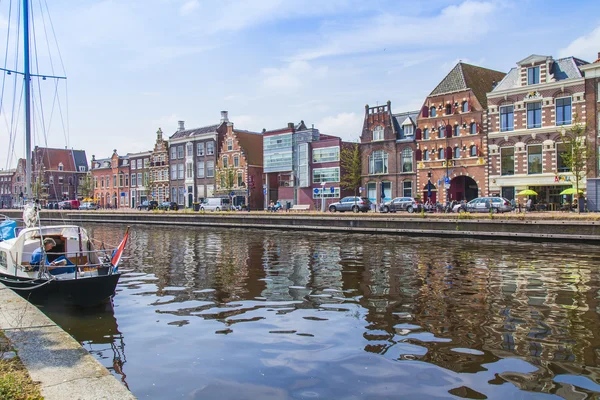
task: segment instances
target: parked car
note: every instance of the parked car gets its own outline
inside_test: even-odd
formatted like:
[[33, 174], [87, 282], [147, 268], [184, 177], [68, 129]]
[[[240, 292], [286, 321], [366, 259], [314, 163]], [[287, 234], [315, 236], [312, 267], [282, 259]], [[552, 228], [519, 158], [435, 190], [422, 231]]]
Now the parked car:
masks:
[[359, 211], [366, 212], [370, 210], [371, 203], [369, 199], [365, 197], [348, 196], [343, 198], [338, 202], [330, 204], [328, 208], [329, 212], [334, 212], [338, 211], [341, 212], [348, 211], [352, 211], [358, 213]]
[[58, 208], [61, 209], [66, 210], [70, 210], [72, 209], [72, 205], [70, 201], [62, 201], [58, 203]]
[[142, 201], [138, 206], [138, 210], [146, 210], [148, 211], [153, 210], [158, 208], [158, 202], [153, 200], [150, 201], [146, 200], [144, 201]]
[[200, 204], [200, 211], [225, 211], [231, 209], [230, 200], [229, 198], [207, 198]]
[[420, 211], [421, 205], [418, 201], [411, 197], [398, 197], [384, 203], [383, 207], [381, 207], [381, 212], [388, 213], [386, 212], [406, 211], [412, 213], [416, 211]]
[[178, 204], [175, 202], [171, 202], [167, 201], [159, 204], [158, 207], [159, 210], [166, 210], [164, 211], [172, 210], [177, 211], [178, 209]]
[[92, 202], [84, 202], [79, 206], [79, 210], [97, 210], [97, 204], [96, 204]]
[[491, 212], [509, 212], [513, 210], [509, 200], [505, 198], [499, 197], [481, 197], [469, 201], [466, 205], [466, 212], [490, 212], [490, 208], [492, 209]]

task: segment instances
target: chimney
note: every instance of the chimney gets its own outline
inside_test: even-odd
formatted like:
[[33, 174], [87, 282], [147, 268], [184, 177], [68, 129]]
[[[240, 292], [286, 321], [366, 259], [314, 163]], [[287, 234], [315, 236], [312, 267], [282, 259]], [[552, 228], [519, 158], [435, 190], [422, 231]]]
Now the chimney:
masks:
[[228, 117], [228, 111], [221, 111], [221, 121], [219, 122], [224, 123], [225, 121], [225, 123], [229, 122]]
[[185, 130], [184, 121], [178, 121], [178, 132], [183, 131]]
[[290, 122], [288, 124], [288, 128], [291, 129], [295, 128], [294, 127], [294, 123]]

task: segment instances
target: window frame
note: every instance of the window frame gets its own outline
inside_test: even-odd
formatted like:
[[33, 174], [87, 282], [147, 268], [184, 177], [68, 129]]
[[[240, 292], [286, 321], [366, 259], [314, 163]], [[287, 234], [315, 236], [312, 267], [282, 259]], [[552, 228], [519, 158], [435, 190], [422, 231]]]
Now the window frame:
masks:
[[[530, 102], [526, 104], [526, 109], [527, 129], [534, 129], [541, 128], [542, 126], [542, 102], [540, 101], [536, 101], [534, 102]], [[539, 122], [536, 122], [536, 111], [539, 112]], [[530, 113], [531, 111], [533, 116], [534, 121], [530, 123]], [[539, 108], [534, 108], [530, 110], [530, 106], [534, 106], [539, 104]]]
[[[540, 66], [538, 65], [539, 66], [528, 67], [527, 70], [527, 85], [531, 85], [540, 84]], [[534, 72], [531, 75], [530, 72]], [[537, 83], [536, 81], [537, 78]]]
[[[572, 96], [564, 96], [566, 97], [555, 98], [555, 126], [561, 126], [568, 125], [572, 124]], [[566, 105], [561, 105], [562, 110], [561, 114], [563, 119], [561, 123], [559, 123], [559, 107], [558, 102], [566, 100], [567, 98], [569, 101], [568, 109], [569, 108], [568, 120], [565, 120], [565, 111]]]
[[[500, 123], [500, 132], [507, 132], [514, 131], [514, 105], [505, 105], [499, 107]], [[509, 108], [513, 109], [509, 112], [503, 113], [503, 109], [507, 109]], [[509, 120], [509, 116], [511, 116], [510, 118]]]
[[[543, 145], [541, 144], [530, 144], [532, 145], [527, 145], [527, 175], [535, 175], [542, 174], [543, 172]], [[539, 172], [531, 172], [531, 158], [532, 156], [536, 156], [539, 154], [540, 164], [540, 168]], [[530, 149], [534, 147], [538, 147], [539, 149], [539, 153], [534, 153], [530, 153]]]
[[384, 140], [384, 136], [385, 130], [383, 126], [379, 125], [375, 127], [372, 132], [372, 141], [380, 141]]
[[[402, 150], [401, 155], [401, 169], [402, 173], [409, 173], [414, 171], [414, 167], [413, 163], [414, 153], [411, 148], [407, 147]], [[406, 166], [407, 160], [409, 164], [410, 169], [405, 169], [405, 164]]]
[[[515, 147], [513, 146], [507, 146], [505, 147], [501, 147], [500, 150], [500, 175], [503, 176], [513, 176], [515, 173]], [[503, 150], [512, 150], [512, 173], [504, 173], [504, 163]]]

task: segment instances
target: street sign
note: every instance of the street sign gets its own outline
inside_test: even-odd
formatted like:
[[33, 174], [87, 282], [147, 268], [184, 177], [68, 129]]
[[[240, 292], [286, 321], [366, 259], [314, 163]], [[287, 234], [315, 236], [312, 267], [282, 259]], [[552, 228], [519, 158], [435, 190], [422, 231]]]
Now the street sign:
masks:
[[312, 191], [314, 191], [314, 194], [319, 194], [319, 190], [320, 189], [316, 188]]
[[361, 192], [365, 190], [364, 187], [360, 187], [359, 190], [359, 192]]
[[450, 183], [445, 183], [445, 189], [450, 189], [451, 185]]
[[451, 184], [450, 183], [450, 181], [449, 177], [445, 177], [444, 179], [444, 183], [447, 185]]
[[231, 192], [230, 195], [230, 197], [234, 197], [235, 196], [235, 192]]
[[332, 186], [330, 189], [331, 194], [332, 193], [335, 193], [335, 188]]
[[266, 189], [267, 187], [267, 185], [265, 184], [263, 184], [263, 189]]
[[267, 190], [266, 187], [263, 191], [263, 194], [266, 195], [267, 194]]

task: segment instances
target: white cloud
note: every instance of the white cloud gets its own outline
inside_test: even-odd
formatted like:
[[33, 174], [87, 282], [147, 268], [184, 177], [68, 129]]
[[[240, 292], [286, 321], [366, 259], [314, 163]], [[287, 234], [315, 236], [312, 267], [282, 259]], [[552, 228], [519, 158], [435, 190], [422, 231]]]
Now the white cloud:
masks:
[[189, 0], [184, 3], [180, 8], [180, 14], [184, 16], [187, 15], [191, 14], [194, 10], [198, 9], [200, 5], [198, 0]]
[[600, 25], [588, 34], [580, 37], [571, 42], [566, 48], [559, 50], [559, 56], [562, 57], [575, 56], [589, 61], [593, 61], [596, 59], [597, 53], [600, 49]]
[[348, 141], [354, 141], [359, 138], [362, 130], [363, 120], [362, 116], [352, 112], [353, 113], [340, 113], [334, 116], [328, 116], [318, 121], [315, 127], [318, 128], [321, 133], [337, 136]]
[[443, 46], [449, 44], [460, 44], [473, 43], [474, 38], [481, 37], [493, 27], [492, 15], [498, 7], [496, 2], [484, 2], [468, 0], [460, 4], [446, 7], [438, 15], [422, 17], [408, 16], [390, 13], [380, 14], [374, 17], [354, 23], [341, 23], [329, 24], [325, 28], [323, 44], [314, 48], [305, 49], [294, 56], [293, 60], [312, 60], [324, 57], [369, 52], [385, 48], [393, 48], [411, 46], [420, 49]]
[[300, 87], [308, 81], [316, 79], [324, 79], [327, 75], [328, 69], [324, 66], [315, 68], [305, 61], [294, 61], [282, 68], [264, 68], [262, 71], [263, 77], [263, 84], [266, 88], [271, 89], [282, 90], [295, 89]]

